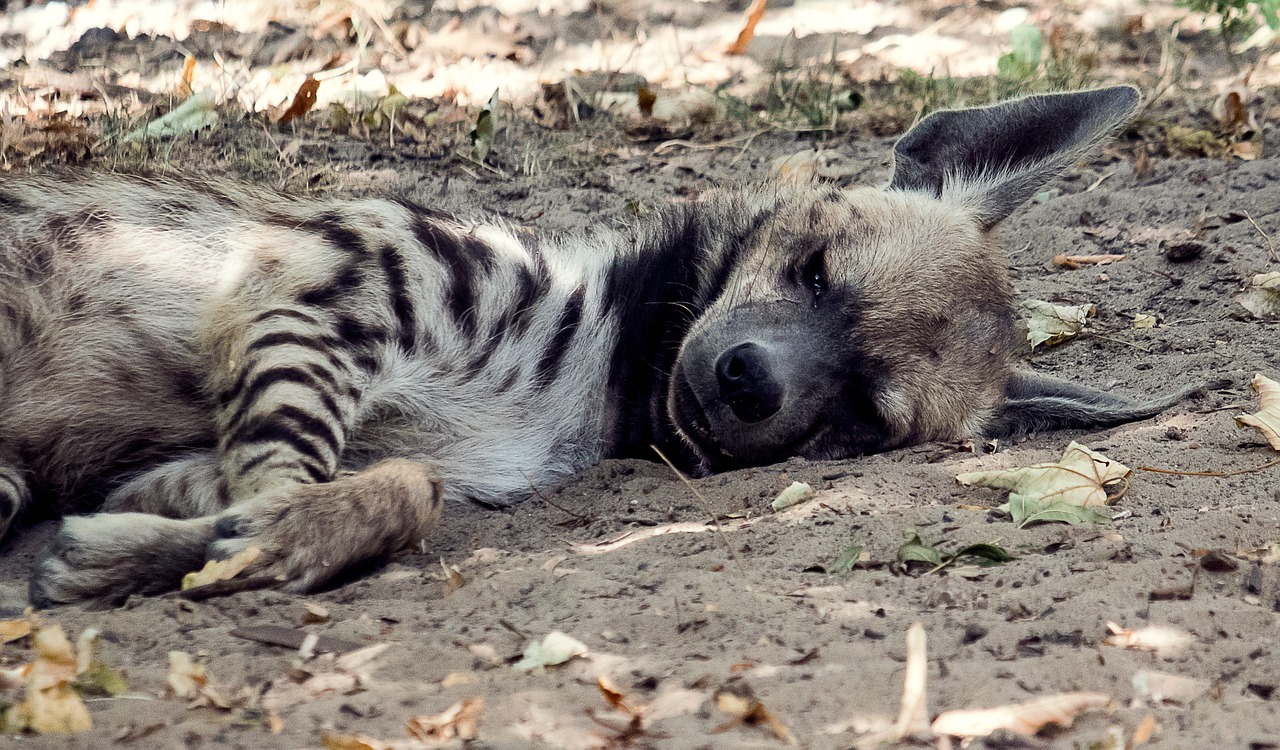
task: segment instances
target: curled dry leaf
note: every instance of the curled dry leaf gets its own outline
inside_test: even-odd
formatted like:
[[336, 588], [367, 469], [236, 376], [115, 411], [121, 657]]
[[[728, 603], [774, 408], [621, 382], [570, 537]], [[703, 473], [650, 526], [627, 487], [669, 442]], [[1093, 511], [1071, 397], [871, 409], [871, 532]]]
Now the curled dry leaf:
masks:
[[1222, 132], [1251, 133], [1258, 131], [1258, 125], [1252, 105], [1257, 97], [1248, 87], [1240, 83], [1235, 83], [1225, 88], [1212, 105], [1211, 113]]
[[262, 551], [258, 546], [250, 546], [230, 558], [223, 560], [209, 560], [200, 571], [188, 573], [182, 578], [181, 589], [185, 590], [219, 581], [231, 579], [243, 572], [261, 557]]
[[931, 728], [934, 734], [963, 737], [983, 737], [1002, 730], [1029, 737], [1051, 724], [1070, 726], [1077, 714], [1087, 710], [1105, 709], [1111, 707], [1111, 699], [1104, 694], [1079, 692], [1045, 696], [1028, 702], [985, 709], [963, 709], [944, 712], [933, 721]]
[[1027, 339], [1033, 349], [1041, 344], [1054, 345], [1078, 334], [1084, 329], [1086, 319], [1094, 314], [1096, 310], [1095, 306], [1090, 304], [1074, 306], [1058, 305], [1039, 300], [1026, 300], [1020, 305], [1027, 328]]
[[1108, 622], [1107, 627], [1112, 633], [1102, 641], [1107, 645], [1152, 651], [1161, 656], [1170, 656], [1185, 650], [1192, 642], [1193, 638], [1189, 633], [1172, 627], [1157, 625], [1151, 625], [1135, 629], [1124, 628], [1113, 622]]
[[1256, 317], [1262, 318], [1280, 315], [1280, 272], [1271, 272], [1254, 276], [1250, 287], [1236, 297], [1238, 302]]
[[1280, 384], [1257, 372], [1251, 381], [1251, 386], [1260, 396], [1260, 410], [1253, 414], [1243, 414], [1235, 417], [1237, 424], [1254, 428], [1261, 432], [1273, 449], [1280, 451]]
[[1128, 467], [1082, 445], [1071, 442], [1059, 462], [1012, 469], [965, 473], [957, 476], [957, 481], [964, 486], [979, 486], [1009, 490], [1009, 510], [1015, 524], [1021, 526], [1035, 522], [1059, 521], [1071, 523], [1086, 521], [1104, 521], [1110, 518], [1092, 509], [1105, 507], [1110, 499], [1106, 487], [1129, 476], [1132, 472]]
[[553, 631], [540, 642], [530, 642], [524, 650], [522, 659], [513, 666], [517, 669], [524, 671], [559, 665], [588, 653], [588, 649], [583, 643], [560, 631]]
[[484, 698], [474, 698], [456, 703], [438, 715], [424, 715], [411, 717], [408, 721], [407, 731], [410, 736], [419, 741], [443, 741], [456, 739], [469, 740], [476, 738], [479, 718], [484, 705]]
[[457, 567], [448, 565], [441, 558], [440, 563], [443, 573], [443, 595], [447, 597], [454, 593], [466, 585], [466, 580], [462, 575]]

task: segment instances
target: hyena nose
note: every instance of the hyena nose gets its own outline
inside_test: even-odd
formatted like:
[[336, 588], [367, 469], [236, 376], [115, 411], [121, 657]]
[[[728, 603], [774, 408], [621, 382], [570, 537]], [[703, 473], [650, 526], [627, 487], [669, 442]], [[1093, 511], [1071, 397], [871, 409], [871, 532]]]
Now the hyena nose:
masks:
[[771, 373], [768, 351], [761, 345], [749, 342], [734, 346], [720, 355], [715, 367], [721, 395], [735, 416], [744, 423], [757, 423], [777, 413], [782, 405], [783, 389]]

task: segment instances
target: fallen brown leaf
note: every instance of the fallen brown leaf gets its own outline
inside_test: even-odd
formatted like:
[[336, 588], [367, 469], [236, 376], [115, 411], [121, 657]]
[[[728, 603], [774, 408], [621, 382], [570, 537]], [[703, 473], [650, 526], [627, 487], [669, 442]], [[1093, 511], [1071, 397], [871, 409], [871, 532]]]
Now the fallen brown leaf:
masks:
[[766, 0], [754, 0], [746, 11], [744, 25], [735, 41], [725, 50], [727, 55], [744, 55], [750, 42], [754, 36], [755, 29], [765, 12], [766, 6]]
[[1159, 726], [1153, 714], [1147, 714], [1135, 729], [1129, 744], [1129, 748], [1136, 748], [1147, 743], [1155, 734]]
[[1107, 645], [1133, 649], [1149, 650], [1160, 656], [1173, 655], [1183, 650], [1191, 644], [1192, 636], [1187, 632], [1167, 626], [1151, 625], [1135, 629], [1124, 628], [1113, 622], [1108, 622], [1107, 627], [1112, 633], [1102, 641]]
[[34, 635], [34, 644], [37, 658], [31, 665], [27, 678], [25, 699], [10, 708], [5, 717], [5, 723], [10, 733], [28, 729], [41, 734], [65, 734], [89, 731], [93, 726], [87, 708], [73, 686], [76, 678], [77, 659], [75, 650], [59, 625], [42, 626]]
[[217, 581], [228, 580], [234, 578], [247, 569], [262, 556], [262, 550], [256, 546], [250, 546], [230, 558], [223, 560], [208, 560], [201, 570], [184, 575], [181, 584], [181, 589], [185, 590], [210, 584]]
[[776, 738], [788, 744], [796, 744], [796, 740], [786, 725], [760, 702], [746, 683], [738, 682], [715, 694], [715, 701], [720, 710], [733, 716], [733, 720], [717, 726], [713, 731], [718, 734], [743, 724], [763, 726], [771, 730]]
[[296, 119], [303, 117], [315, 104], [317, 100], [317, 93], [320, 82], [308, 75], [300, 85], [290, 105], [276, 120], [277, 124], [284, 125]]
[[424, 715], [411, 717], [408, 721], [407, 732], [413, 738], [422, 741], [436, 741], [457, 739], [468, 740], [476, 738], [479, 718], [484, 705], [484, 698], [474, 698], [468, 700], [457, 702], [440, 714], [432, 716]]

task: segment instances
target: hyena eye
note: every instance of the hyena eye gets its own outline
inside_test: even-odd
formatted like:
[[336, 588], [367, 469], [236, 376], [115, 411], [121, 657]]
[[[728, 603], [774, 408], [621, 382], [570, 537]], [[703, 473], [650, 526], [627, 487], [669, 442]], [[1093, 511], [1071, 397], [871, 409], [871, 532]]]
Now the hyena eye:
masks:
[[825, 264], [825, 253], [817, 252], [810, 257], [800, 271], [799, 278], [800, 283], [810, 290], [815, 300], [821, 297], [828, 289], [828, 282]]

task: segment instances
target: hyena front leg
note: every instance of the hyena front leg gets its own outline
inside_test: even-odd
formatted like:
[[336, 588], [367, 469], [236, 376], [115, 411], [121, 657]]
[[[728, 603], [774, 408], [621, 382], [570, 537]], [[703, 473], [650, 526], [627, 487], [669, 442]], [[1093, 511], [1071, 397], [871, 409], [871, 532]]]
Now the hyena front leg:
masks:
[[263, 553], [248, 574], [272, 576], [287, 590], [303, 592], [314, 589], [351, 564], [417, 544], [438, 522], [441, 514], [442, 498], [440, 483], [434, 471], [421, 462], [390, 458], [358, 473], [321, 484], [300, 484], [283, 493], [263, 495], [236, 505], [219, 516], [213, 533], [220, 538], [211, 545], [210, 557], [226, 558], [252, 546]]

